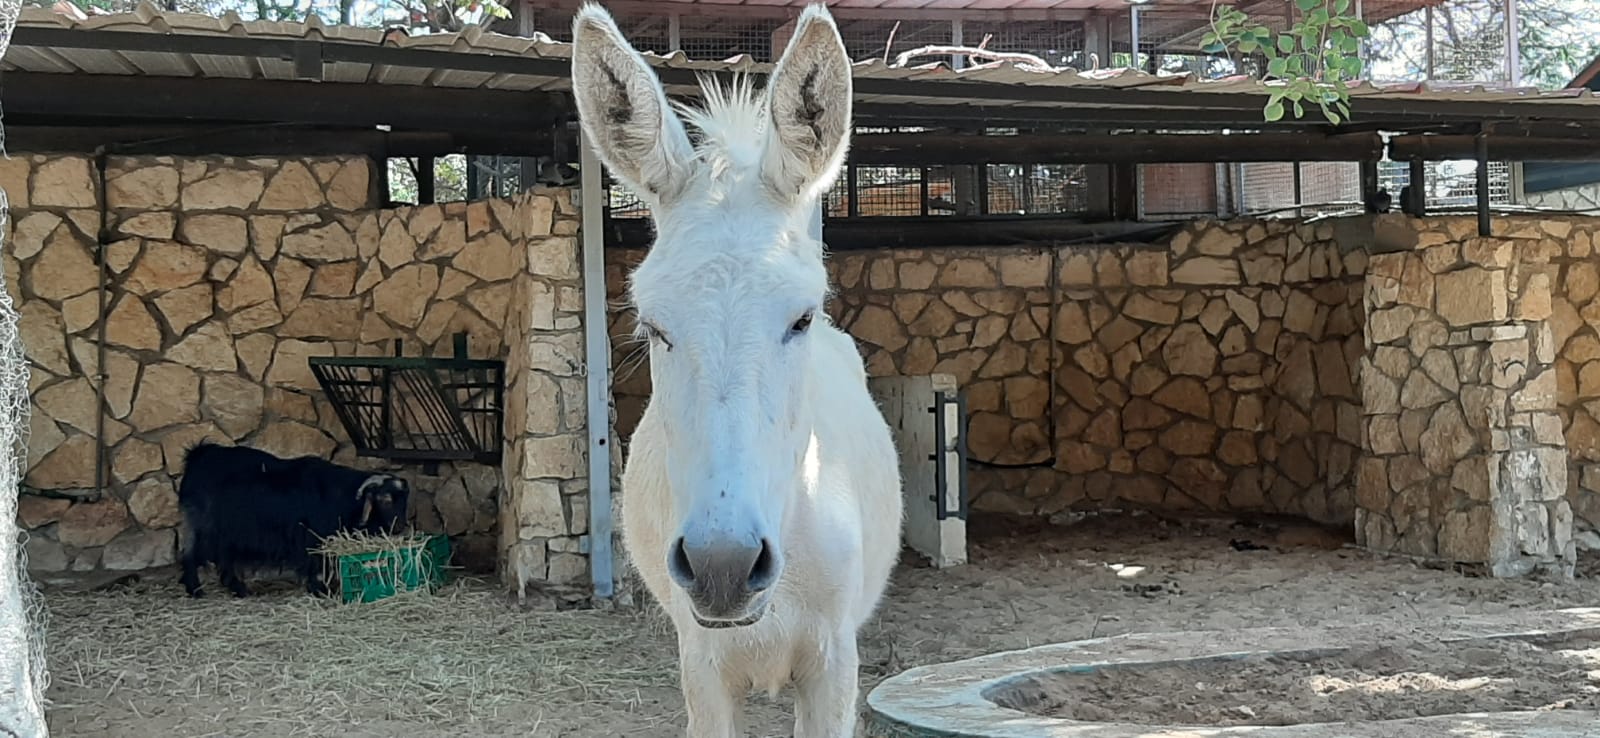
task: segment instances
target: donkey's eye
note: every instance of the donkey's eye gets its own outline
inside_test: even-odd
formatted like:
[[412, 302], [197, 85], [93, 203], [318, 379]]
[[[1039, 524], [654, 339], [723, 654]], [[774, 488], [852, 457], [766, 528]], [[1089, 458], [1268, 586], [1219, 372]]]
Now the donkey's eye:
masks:
[[660, 341], [667, 350], [671, 350], [672, 344], [661, 330], [649, 322], [641, 322], [640, 325], [644, 334], [648, 339]]
[[790, 326], [790, 335], [797, 335], [802, 334], [808, 330], [813, 321], [814, 311], [808, 310]]

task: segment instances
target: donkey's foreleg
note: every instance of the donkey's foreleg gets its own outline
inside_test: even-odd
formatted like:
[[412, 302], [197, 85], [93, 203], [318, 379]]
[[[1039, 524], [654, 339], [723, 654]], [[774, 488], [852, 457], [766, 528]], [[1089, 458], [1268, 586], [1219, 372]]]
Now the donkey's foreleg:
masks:
[[860, 661], [854, 632], [847, 632], [834, 637], [824, 648], [821, 657], [808, 672], [797, 676], [796, 719], [794, 733], [795, 738], [854, 738], [857, 718], [858, 667]]
[[743, 721], [741, 696], [734, 693], [708, 651], [693, 646], [690, 641], [680, 638], [680, 683], [688, 717], [687, 738], [743, 738]]

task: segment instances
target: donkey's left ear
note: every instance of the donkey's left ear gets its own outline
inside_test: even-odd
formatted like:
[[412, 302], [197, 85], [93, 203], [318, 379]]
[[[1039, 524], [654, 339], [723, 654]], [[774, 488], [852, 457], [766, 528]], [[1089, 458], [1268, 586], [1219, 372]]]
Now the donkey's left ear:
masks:
[[797, 22], [796, 30], [768, 85], [768, 101], [771, 124], [763, 165], [763, 177], [776, 196], [787, 201], [813, 198], [833, 183], [847, 153], [852, 121], [852, 79], [850, 62], [836, 26], [823, 4], [809, 4]]

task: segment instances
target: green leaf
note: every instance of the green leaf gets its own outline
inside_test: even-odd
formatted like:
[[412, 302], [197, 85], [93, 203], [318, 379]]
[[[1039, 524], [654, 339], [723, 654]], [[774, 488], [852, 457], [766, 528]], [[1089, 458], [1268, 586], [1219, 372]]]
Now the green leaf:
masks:
[[1342, 15], [1349, 11], [1351, 4], [1351, 0], [1335, 0], [1334, 7], [1334, 12], [1338, 14]]
[[1226, 52], [1226, 45], [1218, 41], [1213, 41], [1201, 46], [1201, 52], [1208, 54], [1220, 54]]
[[1330, 15], [1326, 9], [1320, 8], [1311, 12], [1307, 19], [1307, 24], [1321, 27], [1329, 24]]
[[1322, 0], [1296, 0], [1296, 6], [1303, 12], [1308, 12], [1321, 5]]
[[1370, 30], [1365, 22], [1359, 19], [1352, 19], [1350, 24], [1351, 32], [1358, 37], [1364, 38], [1370, 36]]
[[1338, 42], [1338, 48], [1343, 52], [1349, 54], [1354, 54], [1358, 52], [1360, 47], [1359, 39], [1353, 36], [1343, 35]]
[[1332, 124], [1336, 126], [1341, 123], [1341, 119], [1338, 113], [1335, 112], [1324, 107], [1323, 110], [1325, 116], [1330, 122]]
[[1281, 78], [1287, 76], [1288, 64], [1288, 60], [1284, 58], [1271, 59], [1269, 63], [1267, 72], [1269, 76]]
[[1286, 35], [1278, 36], [1277, 43], [1277, 47], [1280, 52], [1287, 54], [1293, 52], [1295, 48], [1295, 40], [1291, 37]]
[[1295, 115], [1297, 119], [1304, 117], [1304, 109], [1300, 100], [1295, 100], [1293, 104], [1294, 104]]
[[1275, 122], [1281, 120], [1284, 116], [1285, 110], [1281, 101], [1275, 101], [1268, 104], [1264, 110], [1264, 117], [1267, 122]]
[[1246, 38], [1240, 40], [1238, 44], [1239, 49], [1242, 53], [1249, 54], [1255, 53], [1260, 47], [1252, 38]]

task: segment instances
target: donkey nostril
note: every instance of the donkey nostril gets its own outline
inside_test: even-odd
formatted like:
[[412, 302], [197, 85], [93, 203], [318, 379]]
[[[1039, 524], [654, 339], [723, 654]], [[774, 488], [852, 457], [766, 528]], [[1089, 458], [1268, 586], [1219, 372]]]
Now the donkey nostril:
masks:
[[778, 570], [771, 546], [764, 538], [761, 542], [761, 548], [747, 580], [747, 589], [753, 593], [763, 592], [773, 586], [778, 576]]
[[685, 548], [684, 539], [680, 537], [672, 547], [669, 555], [668, 568], [669, 574], [677, 584], [685, 588], [691, 587], [695, 581], [694, 571]]

